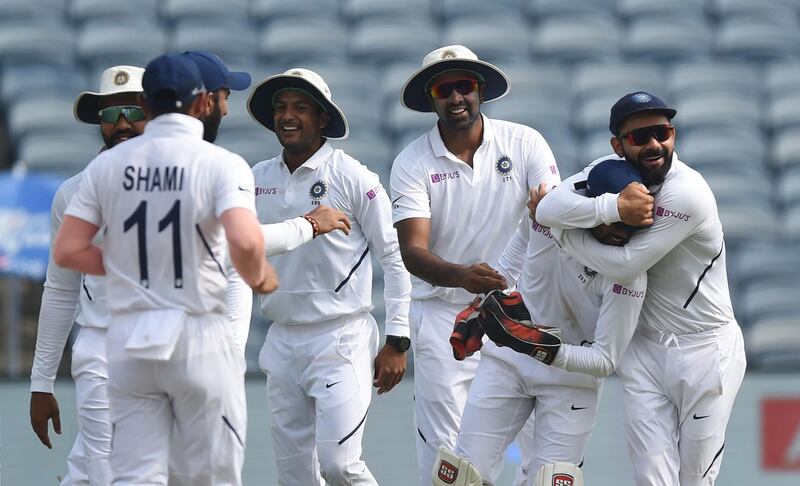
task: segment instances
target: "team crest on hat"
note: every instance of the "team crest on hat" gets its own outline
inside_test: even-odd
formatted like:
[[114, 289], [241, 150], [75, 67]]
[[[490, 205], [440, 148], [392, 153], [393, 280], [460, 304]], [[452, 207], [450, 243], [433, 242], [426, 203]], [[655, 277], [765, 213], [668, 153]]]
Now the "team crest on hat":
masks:
[[652, 96], [646, 93], [641, 92], [643, 93], [637, 93], [632, 96], [632, 100], [638, 103], [646, 103], [652, 100]]
[[456, 58], [457, 56], [456, 52], [455, 51], [450, 49], [447, 49], [441, 52], [441, 59]]
[[326, 182], [322, 180], [318, 180], [312, 185], [309, 190], [309, 196], [312, 200], [319, 201], [327, 195], [328, 191], [328, 186]]
[[296, 70], [291, 73], [293, 75], [302, 77], [303, 75], [302, 71]]
[[506, 175], [512, 171], [513, 165], [509, 156], [503, 155], [497, 160], [496, 165], [496, 169], [498, 173], [502, 175]]
[[120, 71], [115, 74], [113, 81], [114, 84], [118, 86], [122, 86], [129, 82], [129, 78], [130, 80], [129, 74], [125, 71]]

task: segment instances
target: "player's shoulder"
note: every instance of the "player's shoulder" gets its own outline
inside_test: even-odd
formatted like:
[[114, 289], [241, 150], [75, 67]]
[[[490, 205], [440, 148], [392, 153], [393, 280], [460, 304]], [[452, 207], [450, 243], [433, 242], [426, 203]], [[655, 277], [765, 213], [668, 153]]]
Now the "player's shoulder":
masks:
[[509, 121], [484, 117], [485, 122], [490, 124], [497, 138], [504, 139], [516, 143], [532, 145], [534, 146], [539, 143], [546, 143], [544, 136], [539, 131], [532, 127], [520, 123]]
[[394, 160], [392, 167], [392, 173], [395, 167], [399, 168], [408, 169], [415, 167], [421, 164], [426, 160], [431, 160], [433, 157], [432, 147], [429, 138], [429, 132], [426, 132], [412, 141], [398, 153]]
[[371, 181], [378, 179], [378, 175], [372, 171], [364, 164], [352, 156], [348, 154], [341, 149], [336, 148], [329, 159], [328, 164], [333, 176], [349, 183], [355, 183], [368, 180]]
[[680, 160], [675, 156], [670, 170], [664, 184], [659, 192], [664, 193], [657, 196], [657, 200], [662, 200], [678, 202], [689, 208], [701, 209], [713, 202], [715, 198], [711, 189], [707, 182], [699, 172]]
[[84, 170], [70, 177], [61, 183], [57, 189], [55, 196], [57, 198], [61, 198], [68, 199], [72, 197], [78, 190], [83, 179], [85, 175], [85, 168]]
[[281, 163], [282, 159], [281, 155], [277, 155], [277, 156], [267, 159], [261, 161], [253, 165], [251, 169], [255, 175], [266, 173], [270, 171], [275, 169]]

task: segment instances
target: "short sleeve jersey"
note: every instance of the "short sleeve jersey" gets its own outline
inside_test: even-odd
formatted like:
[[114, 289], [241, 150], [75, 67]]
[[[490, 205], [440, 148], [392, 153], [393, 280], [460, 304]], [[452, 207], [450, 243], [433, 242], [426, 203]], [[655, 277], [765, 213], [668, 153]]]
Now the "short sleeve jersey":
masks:
[[143, 134], [102, 153], [88, 165], [79, 190], [71, 200], [66, 213], [104, 229], [103, 255], [107, 278], [107, 304], [111, 314], [175, 308], [191, 313], [224, 313], [224, 293], [227, 282], [223, 265], [226, 249], [224, 230], [219, 220], [221, 214], [232, 208], [244, 208], [255, 213], [253, 176], [248, 165], [240, 156], [202, 140], [203, 126], [199, 120], [182, 114], [164, 114], [149, 122]]
[[[431, 131], [415, 140], [396, 157], [392, 169], [390, 183], [394, 223], [411, 218], [428, 218], [431, 224], [429, 246], [430, 251], [448, 262], [467, 265], [482, 262], [493, 263], [502, 253], [524, 213], [530, 190], [543, 182], [551, 186], [560, 183], [559, 172], [553, 154], [544, 138], [534, 129], [514, 123], [483, 117], [484, 127], [483, 139], [474, 156], [472, 168], [447, 150], [436, 125]], [[412, 299], [439, 298], [450, 303], [469, 303], [473, 298], [463, 289], [436, 287], [412, 275]]]

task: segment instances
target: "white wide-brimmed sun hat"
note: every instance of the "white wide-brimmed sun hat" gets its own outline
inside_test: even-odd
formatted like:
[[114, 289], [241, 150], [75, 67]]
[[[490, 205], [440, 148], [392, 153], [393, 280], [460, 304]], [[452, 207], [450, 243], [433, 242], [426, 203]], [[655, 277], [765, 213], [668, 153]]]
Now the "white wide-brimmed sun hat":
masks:
[[343, 112], [333, 101], [331, 91], [321, 76], [315, 72], [304, 68], [292, 68], [281, 74], [270, 76], [257, 85], [251, 93], [247, 104], [250, 115], [260, 124], [274, 132], [274, 97], [280, 91], [287, 89], [299, 90], [308, 94], [330, 115], [331, 119], [327, 126], [321, 131], [324, 137], [331, 139], [345, 139], [349, 133], [348, 123]]
[[466, 47], [461, 45], [451, 45], [436, 49], [427, 54], [423, 59], [421, 68], [411, 75], [401, 90], [401, 98], [403, 106], [412, 110], [420, 112], [429, 112], [433, 111], [427, 95], [428, 85], [433, 78], [447, 71], [468, 71], [477, 74], [485, 85], [483, 102], [488, 102], [505, 96], [510, 88], [510, 82], [507, 76], [497, 67], [487, 62], [479, 60], [476, 54]]
[[120, 65], [106, 69], [101, 76], [99, 92], [85, 91], [78, 95], [73, 108], [75, 118], [89, 124], [100, 124], [99, 110], [102, 97], [123, 93], [139, 93], [143, 92], [142, 79], [145, 70], [139, 67]]

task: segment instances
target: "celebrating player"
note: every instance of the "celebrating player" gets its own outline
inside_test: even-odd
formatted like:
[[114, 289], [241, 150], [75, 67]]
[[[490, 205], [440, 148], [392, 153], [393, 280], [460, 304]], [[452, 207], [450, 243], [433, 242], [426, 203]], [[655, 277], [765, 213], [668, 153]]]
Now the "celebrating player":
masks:
[[[497, 268], [509, 281], [517, 284], [519, 296], [506, 297], [491, 293], [481, 305], [483, 316], [477, 319], [488, 336], [504, 347], [488, 342], [482, 349], [483, 355], [470, 391], [455, 449], [456, 454], [474, 465], [488, 485], [497, 479], [503, 452], [532, 413], [535, 417], [533, 435], [524, 451], [530, 451], [531, 457], [522, 457], [529, 482], [544, 464], [560, 462], [575, 465], [582, 464], [585, 447], [595, 422], [602, 379], [613, 372], [634, 332], [645, 292], [647, 279], [644, 273], [624, 286], [583, 265], [558, 248], [547, 228], [525, 218], [498, 262]], [[642, 182], [638, 171], [627, 162], [614, 159], [597, 164], [588, 175], [586, 194], [591, 197], [618, 192], [632, 182]], [[593, 236], [604, 245], [623, 246], [635, 229], [617, 223], [592, 228]], [[559, 327], [558, 334], [547, 328], [532, 330], [531, 323]], [[434, 484], [441, 484], [439, 473], [445, 474], [440, 465], [434, 476]], [[554, 485], [549, 476], [542, 484], [530, 482], [534, 486]], [[568, 473], [565, 464], [557, 474]]]
[[[30, 417], [33, 428], [44, 445], [51, 449], [47, 423], [52, 418], [55, 431], [61, 433], [58, 403], [53, 393], [53, 384], [66, 342], [74, 320], [81, 327], [72, 349], [72, 376], [75, 381], [78, 433], [67, 460], [68, 472], [61, 484], [66, 486], [73, 484], [107, 485], [112, 481], [108, 457], [111, 446], [111, 432], [106, 385], [107, 373], [105, 346], [108, 318], [105, 301], [105, 287], [99, 277], [86, 275], [56, 266], [51, 255], [48, 265], [39, 318], [36, 347], [31, 375]], [[113, 66], [101, 74], [99, 92], [82, 92], [75, 101], [74, 112], [77, 119], [85, 123], [99, 125], [104, 144], [102, 150], [111, 148], [123, 141], [141, 134], [147, 121], [136, 96], [142, 91], [141, 82], [144, 69], [131, 66]], [[51, 240], [60, 227], [67, 204], [78, 189], [83, 171], [61, 184], [55, 195], [51, 210]]]
[[509, 80], [497, 67], [480, 60], [466, 47], [455, 45], [436, 49], [425, 56], [421, 68], [410, 77], [402, 91], [402, 104], [413, 111], [437, 113], [438, 122], [431, 131], [415, 140], [396, 157], [390, 174], [394, 217], [404, 263], [412, 275], [412, 301], [409, 314], [415, 356], [414, 403], [419, 481], [421, 485], [430, 484], [430, 475], [438, 448], [454, 446], [468, 389], [477, 368], [479, 352], [461, 362], [454, 361], [448, 341], [456, 314], [474, 299], [474, 294], [508, 287], [505, 279], [484, 262], [493, 262], [499, 257], [523, 214], [529, 190], [542, 182], [556, 184], [560, 180], [553, 154], [542, 136], [531, 128], [508, 122], [490, 119], [481, 114], [480, 105], [504, 96], [508, 92]]
[[[56, 264], [94, 275], [107, 274], [108, 306], [111, 316], [107, 340], [109, 382], [108, 389], [114, 434], [111, 462], [115, 485], [143, 481], [166, 485], [168, 451], [173, 426], [181, 430], [181, 449], [187, 458], [186, 483], [191, 484], [240, 484], [246, 422], [241, 362], [230, 335], [224, 307], [224, 292], [227, 282], [221, 263], [226, 239], [232, 262], [247, 283], [262, 293], [274, 290], [278, 280], [264, 257], [263, 239], [254, 212], [252, 175], [243, 159], [202, 140], [203, 125], [199, 119], [206, 114], [208, 99], [197, 65], [181, 54], [162, 55], [150, 62], [143, 76], [143, 106], [152, 119], [142, 136], [99, 155], [87, 168], [79, 190], [69, 204], [64, 221], [56, 237], [53, 253]], [[101, 226], [105, 229], [103, 250], [90, 242]]]
[[[361, 458], [361, 442], [373, 384], [380, 394], [390, 391], [404, 376], [409, 338], [407, 318], [410, 287], [409, 276], [403, 265], [391, 219], [390, 202], [376, 175], [350, 156], [331, 147], [327, 140], [347, 137], [349, 129], [344, 115], [332, 100], [328, 86], [317, 73], [299, 67], [267, 78], [253, 90], [248, 105], [251, 114], [259, 123], [275, 133], [284, 148], [280, 156], [258, 163], [253, 169], [256, 182], [256, 207], [262, 224], [302, 214], [324, 203], [344, 212], [352, 225], [349, 234], [334, 232], [320, 237], [318, 223], [308, 214], [315, 236], [311, 243], [273, 259], [282, 283], [281, 290], [260, 299], [263, 316], [273, 321], [258, 360], [267, 377], [267, 392], [279, 481], [283, 485], [320, 485], [323, 477], [328, 485], [378, 484]], [[386, 343], [378, 353], [378, 328], [371, 314], [372, 271], [370, 253], [380, 260], [384, 270], [386, 313]]]
[[[728, 419], [745, 371], [746, 363], [741, 331], [734, 317], [728, 289], [723, 233], [714, 196], [703, 177], [674, 155], [675, 128], [670, 122], [677, 112], [651, 93], [637, 92], [625, 95], [612, 106], [610, 117], [611, 143], [617, 158], [624, 158], [639, 169], [652, 195], [641, 185], [628, 186], [619, 196], [607, 195], [598, 202], [573, 193], [574, 183], [584, 180], [591, 166], [563, 183], [540, 201], [535, 215], [539, 223], [553, 227], [552, 234], [578, 261], [617, 281], [625, 282], [644, 270], [648, 272], [648, 286], [637, 330], [617, 370], [623, 381], [626, 436], [637, 485], [681, 484], [686, 485], [713, 484], [720, 468]], [[601, 245], [579, 228], [620, 221], [632, 224], [653, 223], [651, 228], [636, 233], [626, 246], [617, 248]]]

